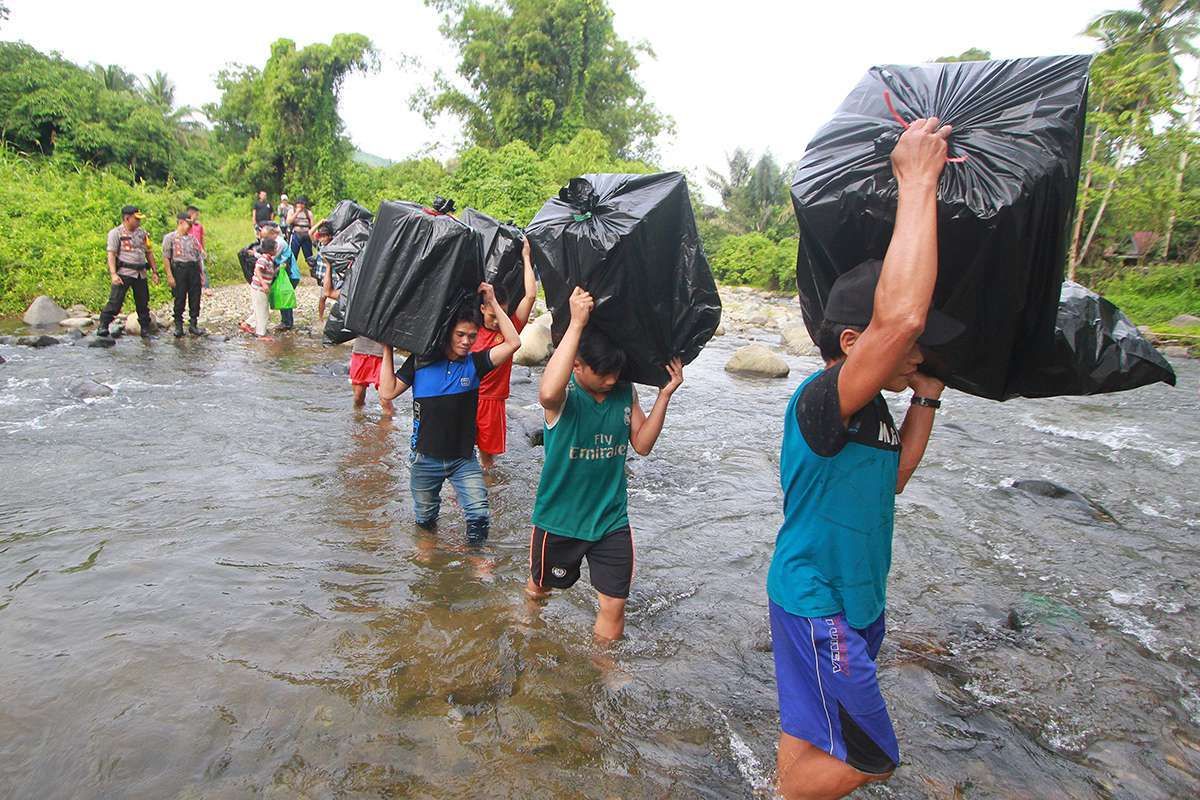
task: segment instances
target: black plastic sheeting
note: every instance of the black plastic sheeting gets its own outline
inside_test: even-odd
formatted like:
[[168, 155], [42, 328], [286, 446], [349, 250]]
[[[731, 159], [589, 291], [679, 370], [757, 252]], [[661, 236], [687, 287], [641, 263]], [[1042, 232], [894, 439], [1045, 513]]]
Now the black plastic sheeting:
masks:
[[373, 220], [373, 213], [351, 200], [346, 199], [338, 202], [325, 220], [331, 227], [335, 236], [357, 221], [362, 221], [369, 226]]
[[477, 303], [478, 287], [483, 278], [482, 247], [480, 234], [450, 215], [439, 214], [416, 204], [403, 201], [385, 201], [379, 207], [368, 243], [351, 271], [351, 298], [346, 308], [346, 327], [356, 334], [424, 356], [439, 347], [444, 338], [452, 314], [463, 302]]
[[348, 329], [345, 322], [346, 310], [353, 292], [355, 281], [355, 273], [352, 269], [340, 290], [340, 295], [330, 308], [323, 331], [323, 339], [332, 344], [342, 344], [357, 338], [356, 334]]
[[332, 284], [334, 289], [341, 289], [348, 270], [362, 251], [370, 237], [371, 224], [361, 219], [357, 219], [335, 235], [331, 241], [320, 249], [322, 269], [332, 269]]
[[503, 291], [508, 303], [510, 313], [524, 295], [523, 232], [513, 222], [503, 223], [478, 210], [468, 207], [462, 212], [460, 219], [481, 235], [484, 255], [484, 280]]
[[243, 275], [247, 283], [251, 283], [253, 278], [254, 271], [258, 253], [257, 249], [258, 241], [256, 241], [239, 250], [238, 256]]
[[569, 323], [569, 296], [577, 285], [592, 293], [595, 303], [590, 321], [626, 352], [628, 360], [624, 379], [661, 387], [669, 379], [664, 366], [674, 356], [689, 364], [711, 338], [721, 319], [721, 303], [696, 227], [685, 177], [676, 172], [640, 175], [592, 174], [571, 180], [558, 197], [547, 202], [526, 229], [535, 268], [541, 278], [553, 317], [553, 338], [558, 342]]
[[[1078, 176], [1087, 98], [1089, 55], [1041, 58], [872, 68], [812, 140], [795, 174], [791, 195], [801, 235], [796, 276], [806, 325], [815, 334], [829, 290], [837, 276], [865, 260], [883, 258], [891, 236], [898, 194], [888, 157], [903, 128], [888, 108], [889, 96], [897, 115], [906, 120], [935, 115], [951, 125], [950, 156], [967, 160], [946, 165], [938, 190], [939, 273], [933, 306], [965, 324], [967, 331], [953, 343], [929, 354], [933, 371], [957, 389], [989, 399], [1077, 393], [1068, 389], [1088, 385], [1091, 363], [1078, 351], [1058, 348], [1055, 329]], [[1111, 376], [1099, 383], [1105, 392], [1140, 385], [1140, 378]], [[1038, 382], [1046, 375], [1063, 375], [1073, 369], [1079, 380]]]
[[1058, 309], [1054, 349], [1043, 364], [1030, 366], [1023, 374], [1019, 394], [1028, 397], [1099, 394], [1131, 389], [1161, 381], [1175, 386], [1176, 375], [1169, 363], [1150, 342], [1140, 335], [1136, 327], [1115, 305], [1083, 286], [1069, 281], [1063, 283]]

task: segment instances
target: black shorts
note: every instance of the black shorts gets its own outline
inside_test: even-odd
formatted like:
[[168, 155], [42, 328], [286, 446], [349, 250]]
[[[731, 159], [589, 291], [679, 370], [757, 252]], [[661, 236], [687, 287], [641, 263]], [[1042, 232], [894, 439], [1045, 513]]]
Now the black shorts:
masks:
[[628, 598], [634, 569], [634, 548], [631, 530], [628, 526], [606, 534], [600, 540], [592, 541], [553, 534], [535, 526], [531, 535], [530, 554], [530, 572], [533, 582], [540, 587], [563, 589], [570, 588], [579, 580], [582, 560], [587, 557], [591, 583], [598, 592], [607, 596], [622, 599]]

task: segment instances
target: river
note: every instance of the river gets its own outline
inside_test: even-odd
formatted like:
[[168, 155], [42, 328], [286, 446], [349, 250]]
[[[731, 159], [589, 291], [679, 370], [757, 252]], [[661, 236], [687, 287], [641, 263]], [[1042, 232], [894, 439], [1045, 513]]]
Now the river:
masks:
[[[413, 527], [406, 458], [412, 406], [403, 397], [395, 423], [351, 410], [343, 365], [349, 353], [300, 339], [268, 343], [123, 339], [114, 349], [0, 347], [0, 454], [5, 472], [0, 508], [0, 798], [470, 797], [539, 798], [769, 798], [778, 720], [764, 583], [779, 518], [778, 449], [784, 404], [816, 360], [793, 357], [788, 380], [735, 378], [722, 369], [739, 338], [718, 337], [689, 369], [653, 455], [630, 460], [630, 508], [639, 551], [626, 639], [606, 655], [589, 641], [595, 601], [585, 579], [537, 613], [523, 602], [532, 496], [542, 455], [516, 432], [492, 486], [493, 527], [489, 545], [478, 555], [463, 548], [461, 513], [448, 501], [436, 539]], [[1200, 436], [1199, 367], [1179, 364], [1179, 384], [1102, 397], [994, 403], [948, 391], [926, 460], [900, 501], [880, 675], [906, 762], [889, 784], [862, 792], [877, 798], [1194, 798], [1200, 785]], [[113, 396], [81, 402], [65, 390], [76, 377], [94, 378], [114, 388]], [[517, 367], [512, 406], [533, 406], [537, 373]], [[1022, 480], [1050, 480], [1083, 496], [1049, 497]]]

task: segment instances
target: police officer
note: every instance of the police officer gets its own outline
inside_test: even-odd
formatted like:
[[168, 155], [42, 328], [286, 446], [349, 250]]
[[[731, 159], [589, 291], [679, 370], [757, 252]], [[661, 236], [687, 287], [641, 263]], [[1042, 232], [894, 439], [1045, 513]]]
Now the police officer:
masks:
[[116, 315], [121, 312], [127, 291], [132, 289], [142, 337], [148, 337], [151, 325], [147, 269], [152, 270], [154, 283], [159, 282], [159, 274], [146, 232], [141, 226], [141, 221], [144, 217], [137, 206], [127, 205], [121, 209], [122, 222], [107, 234], [107, 259], [112, 287], [108, 301], [101, 313], [97, 335], [108, 336], [109, 326]]
[[199, 241], [191, 235], [192, 220], [185, 211], [177, 215], [177, 228], [163, 237], [162, 250], [167, 280], [174, 293], [174, 336], [180, 337], [184, 336], [182, 318], [185, 302], [189, 312], [189, 323], [188, 332], [196, 337], [203, 334], [198, 325], [202, 284], [202, 254]]

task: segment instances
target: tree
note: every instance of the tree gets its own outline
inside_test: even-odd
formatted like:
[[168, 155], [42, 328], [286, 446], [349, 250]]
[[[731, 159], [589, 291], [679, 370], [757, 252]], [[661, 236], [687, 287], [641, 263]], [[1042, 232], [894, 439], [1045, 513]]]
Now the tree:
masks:
[[336, 34], [329, 44], [314, 44], [299, 50], [291, 39], [278, 39], [272, 46], [270, 56], [263, 70], [236, 64], [220, 72], [217, 82], [222, 94], [219, 104], [205, 106], [205, 113], [213, 123], [217, 139], [230, 150], [225, 172], [245, 189], [263, 188], [275, 191], [286, 188], [295, 194], [306, 193], [317, 199], [332, 202], [342, 194], [352, 148], [343, 133], [343, 123], [338, 112], [338, 95], [346, 76], [356, 71], [368, 71], [377, 67], [377, 55], [369, 39], [362, 34]]
[[142, 87], [142, 93], [146, 100], [162, 107], [169, 111], [174, 108], [175, 90], [175, 85], [165, 73], [160, 70], [154, 73], [145, 75]]
[[93, 62], [91, 68], [93, 76], [107, 89], [111, 91], [136, 92], [140, 90], [140, 83], [136, 76], [117, 65], [103, 65]]
[[795, 233], [790, 217], [788, 180], [785, 172], [769, 153], [765, 153], [752, 165], [750, 153], [738, 147], [727, 159], [727, 175], [708, 169], [708, 183], [719, 195], [726, 213], [719, 223], [729, 232], [739, 234], [754, 232], [765, 234], [775, 241]]
[[977, 48], [970, 48], [955, 56], [945, 56], [935, 59], [935, 63], [949, 63], [992, 60], [992, 56], [991, 51]]
[[672, 124], [648, 100], [635, 75], [640, 56], [654, 57], [646, 43], [630, 44], [619, 38], [612, 27], [613, 13], [604, 0], [505, 0], [497, 5], [476, 0], [426, 0], [443, 14], [441, 31], [459, 50], [458, 74], [467, 85], [460, 89], [439, 73], [432, 85], [414, 95], [413, 104], [430, 121], [443, 113], [461, 118], [470, 143], [492, 149], [520, 139], [539, 151], [570, 140], [582, 129], [598, 130], [609, 142], [614, 156], [645, 159], [653, 155], [655, 138]]

